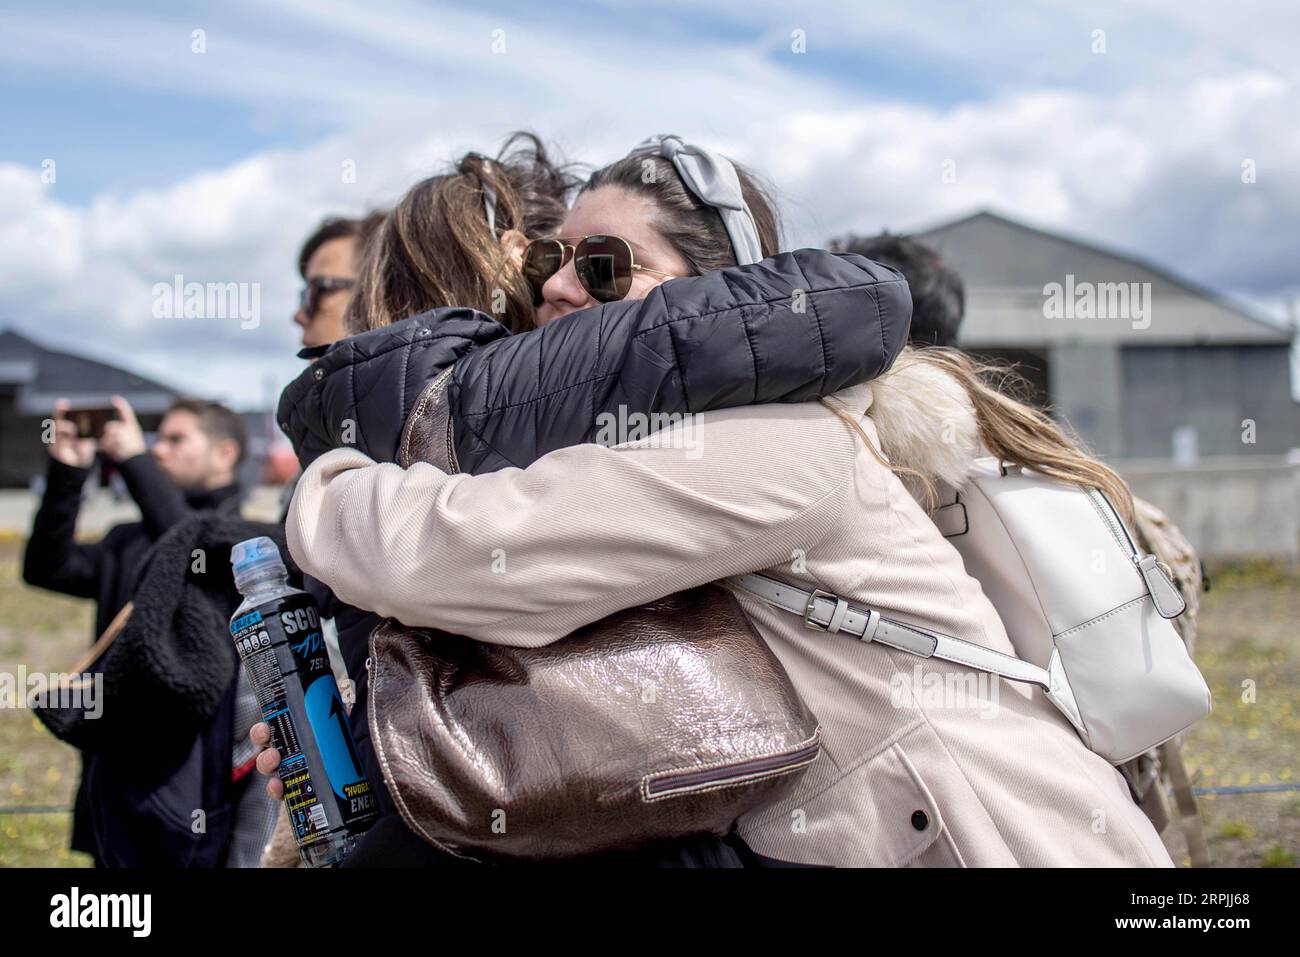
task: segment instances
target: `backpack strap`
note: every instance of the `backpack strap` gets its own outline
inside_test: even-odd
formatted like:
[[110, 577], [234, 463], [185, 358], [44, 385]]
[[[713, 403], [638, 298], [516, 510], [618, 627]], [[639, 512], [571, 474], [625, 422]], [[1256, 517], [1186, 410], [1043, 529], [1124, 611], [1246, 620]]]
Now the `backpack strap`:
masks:
[[728, 582], [766, 602], [802, 618], [806, 627], [814, 630], [846, 634], [867, 642], [874, 642], [921, 657], [932, 657], [984, 671], [1012, 680], [1034, 684], [1052, 693], [1061, 683], [1048, 671], [1020, 658], [1004, 654], [967, 641], [883, 617], [877, 610], [860, 608], [833, 594], [819, 589], [809, 592], [757, 573], [729, 577]]
[[1066, 677], [1058, 652], [1054, 650], [1046, 670], [1020, 658], [1004, 654], [967, 641], [883, 617], [877, 610], [860, 608], [831, 593], [819, 589], [809, 592], [757, 573], [730, 576], [726, 582], [772, 605], [802, 618], [806, 627], [819, 631], [848, 634], [865, 642], [877, 643], [924, 658], [934, 658], [984, 671], [1006, 679], [1035, 685], [1043, 690], [1047, 698], [1071, 723], [1091, 748], [1091, 738], [1085, 726], [1077, 701]]

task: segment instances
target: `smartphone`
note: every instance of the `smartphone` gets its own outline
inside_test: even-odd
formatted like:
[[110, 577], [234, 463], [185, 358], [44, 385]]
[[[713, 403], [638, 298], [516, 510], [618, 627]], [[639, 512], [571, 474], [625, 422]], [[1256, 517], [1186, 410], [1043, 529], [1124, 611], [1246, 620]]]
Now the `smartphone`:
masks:
[[85, 406], [87, 407], [69, 408], [63, 414], [76, 425], [78, 438], [84, 439], [89, 438], [98, 439], [102, 436], [105, 423], [119, 419], [118, 411], [113, 406]]

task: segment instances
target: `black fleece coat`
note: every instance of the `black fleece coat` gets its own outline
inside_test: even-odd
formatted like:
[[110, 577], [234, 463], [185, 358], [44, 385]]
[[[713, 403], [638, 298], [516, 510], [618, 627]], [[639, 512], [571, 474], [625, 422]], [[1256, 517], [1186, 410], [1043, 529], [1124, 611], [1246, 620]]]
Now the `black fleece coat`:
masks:
[[[182, 491], [162, 474], [150, 453], [142, 453], [116, 465], [141, 513], [141, 520], [112, 527], [98, 542], [80, 543], [74, 537], [82, 490], [91, 470], [70, 466], [50, 458], [45, 489], [24, 554], [23, 579], [32, 586], [97, 601], [94, 638], [99, 637], [130, 598], [142, 560], [159, 537], [176, 524], [205, 510], [228, 511], [238, 508], [241, 490], [234, 485], [211, 490]], [[84, 766], [74, 801], [71, 848], [98, 857]]]
[[[90, 719], [81, 709], [50, 707], [37, 709], [37, 715], [55, 736], [82, 749], [99, 861], [109, 867], [170, 866], [216, 867], [224, 860], [233, 816], [232, 764], [234, 699], [239, 659], [229, 634], [229, 619], [241, 600], [231, 573], [230, 552], [234, 543], [263, 534], [274, 539], [286, 557], [291, 583], [301, 583], [301, 576], [287, 555], [282, 527], [209, 512], [178, 523], [159, 539], [144, 561], [133, 596], [134, 608], [121, 633], [89, 670], [103, 673], [102, 714]], [[194, 832], [194, 810], [202, 809], [205, 829]]]

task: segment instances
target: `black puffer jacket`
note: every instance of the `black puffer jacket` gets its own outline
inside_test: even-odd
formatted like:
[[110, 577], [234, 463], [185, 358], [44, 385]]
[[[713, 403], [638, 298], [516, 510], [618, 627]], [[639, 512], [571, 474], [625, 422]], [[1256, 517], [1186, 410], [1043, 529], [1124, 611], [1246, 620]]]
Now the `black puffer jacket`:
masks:
[[[887, 370], [907, 342], [912, 302], [906, 282], [897, 271], [855, 255], [804, 249], [704, 276], [676, 279], [656, 287], [645, 300], [617, 302], [576, 313], [525, 334], [508, 336], [500, 324], [473, 309], [439, 309], [335, 343], [282, 394], [277, 415], [304, 468], [329, 449], [351, 445], [377, 461], [395, 462], [406, 419], [427, 385], [440, 373], [454, 366], [447, 392], [453, 423], [456, 459], [462, 472], [481, 474], [510, 466], [525, 467], [552, 450], [595, 440], [601, 413], [688, 413], [763, 403], [808, 401], [873, 378]], [[376, 616], [335, 602], [325, 611], [334, 615], [348, 672], [356, 680], [357, 700], [350, 715], [356, 742], [386, 809], [390, 807], [370, 742], [366, 714], [366, 655]]]
[[912, 303], [905, 280], [894, 270], [855, 255], [804, 249], [745, 266], [662, 283], [645, 300], [621, 301], [567, 316], [536, 331], [511, 337], [497, 321], [471, 309], [440, 309], [336, 343], [281, 394], [278, 417], [304, 468], [327, 450], [350, 445], [379, 461], [394, 462], [402, 427], [425, 386], [439, 372], [455, 364], [447, 395], [455, 426], [457, 460], [464, 472], [484, 473], [508, 466], [524, 467], [548, 452], [594, 440], [600, 413], [687, 413], [756, 404], [808, 401], [875, 377], [888, 368], [906, 342]]

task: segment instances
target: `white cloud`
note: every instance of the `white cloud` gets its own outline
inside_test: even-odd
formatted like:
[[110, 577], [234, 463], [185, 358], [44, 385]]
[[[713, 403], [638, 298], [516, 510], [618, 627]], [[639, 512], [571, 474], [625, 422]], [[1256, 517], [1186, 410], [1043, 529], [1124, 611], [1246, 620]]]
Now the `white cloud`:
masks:
[[[804, 69], [808, 61], [769, 56], [763, 43], [722, 44], [703, 36], [673, 45], [623, 32], [606, 44], [598, 24], [583, 32], [558, 23], [508, 21], [506, 57], [486, 50], [501, 15], [450, 11], [431, 18], [417, 8], [302, 5], [297, 11], [313, 30], [355, 36], [356, 44], [337, 56], [282, 45], [273, 16], [261, 38], [252, 25], [212, 24], [208, 43], [225, 60], [186, 60], [179, 84], [187, 90], [213, 84], [235, 99], [265, 98], [271, 112], [288, 104], [343, 116], [342, 131], [312, 146], [266, 152], [156, 188], [98, 195], [84, 207], [58, 202], [30, 168], [0, 164], [0, 318], [55, 345], [97, 354], [182, 386], [260, 404], [267, 375], [282, 385], [300, 369], [292, 323], [297, 245], [324, 213], [361, 211], [392, 200], [408, 185], [467, 147], [490, 151], [510, 128], [532, 126], [585, 161], [606, 162], [651, 132], [672, 131], [706, 140], [759, 170], [777, 186], [794, 244], [815, 244], [842, 232], [921, 227], [984, 205], [1143, 255], [1203, 283], [1273, 304], [1299, 294], [1300, 137], [1295, 132], [1298, 80], [1275, 67], [1277, 43], [1264, 42], [1261, 63], [1242, 63], [1246, 32], [1238, 24], [1224, 28], [1229, 42], [1211, 70], [1198, 73], [1194, 57], [1175, 59], [1120, 89], [1023, 85], [946, 108], [863, 94], [834, 74]], [[147, 87], [174, 57], [175, 30], [140, 25], [153, 56], [141, 63], [122, 53], [92, 63], [98, 22], [53, 25], [34, 19], [20, 23], [28, 59], [78, 53], [116, 81]], [[260, 283], [262, 320], [256, 331], [225, 320], [156, 320], [150, 313], [150, 288], [178, 273], [193, 281]], [[893, 7], [877, 33], [910, 38], [937, 57], [962, 59], [961, 30], [929, 31], [910, 13]], [[1044, 13], [1023, 28], [1010, 23], [1005, 48], [968, 50], [964, 61], [983, 72], [1042, 33]], [[833, 23], [808, 20], [843, 49], [860, 42], [866, 57], [872, 21], [853, 14]], [[1198, 55], [1213, 40], [1214, 24], [1189, 15], [1181, 20], [1185, 48]], [[789, 33], [781, 15], [760, 2], [753, 8], [776, 38]], [[1112, 47], [1135, 16], [1108, 12]], [[1239, 164], [1248, 157], [1258, 162], [1258, 183], [1242, 184]], [[357, 183], [343, 183], [339, 164], [356, 163]], [[956, 162], [956, 183], [940, 180], [943, 160]], [[1002, 29], [1004, 14], [989, 5], [983, 15]], [[1089, 22], [1063, 13], [1063, 30]]]
[[47, 202], [45, 196], [46, 188], [39, 170], [0, 164], [0, 261], [4, 261], [3, 274], [5, 285], [40, 288], [49, 283], [73, 281], [84, 267], [84, 250], [80, 235], [83, 216], [75, 210]]

